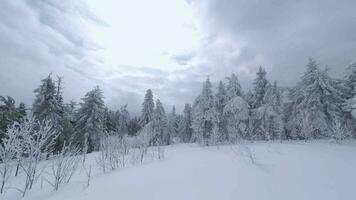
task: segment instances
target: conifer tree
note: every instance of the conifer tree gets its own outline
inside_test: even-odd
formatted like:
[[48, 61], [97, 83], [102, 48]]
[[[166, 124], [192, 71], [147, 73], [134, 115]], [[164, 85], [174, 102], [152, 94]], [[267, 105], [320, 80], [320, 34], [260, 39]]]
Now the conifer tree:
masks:
[[144, 101], [142, 105], [141, 124], [143, 126], [144, 126], [149, 123], [152, 119], [153, 118], [154, 106], [153, 95], [151, 89], [148, 89], [146, 92], [144, 99]]
[[296, 136], [303, 139], [310, 139], [331, 136], [331, 125], [340, 118], [342, 109], [341, 108], [343, 102], [335, 81], [329, 77], [326, 70], [320, 70], [318, 65], [314, 59], [310, 58], [304, 74], [291, 95], [294, 105], [292, 124], [292, 135]]
[[151, 145], [167, 145], [171, 144], [171, 137], [167, 129], [167, 117], [163, 106], [159, 99], [157, 99], [156, 102], [156, 109], [155, 107], [152, 123], [152, 127], [153, 135], [151, 143]]
[[179, 134], [181, 137], [183, 142], [190, 142], [191, 140], [193, 131], [192, 126], [192, 108], [190, 104], [185, 104], [184, 110], [183, 112], [183, 116], [182, 120], [180, 124], [181, 128], [178, 130], [180, 130], [180, 134]]
[[105, 107], [103, 99], [103, 94], [101, 89], [97, 85], [93, 90], [89, 91], [82, 100], [80, 107], [78, 111], [76, 128], [77, 132], [78, 143], [80, 144], [84, 151], [90, 152], [99, 148], [99, 140], [102, 135], [104, 131], [104, 117]]
[[212, 91], [212, 85], [211, 85], [209, 77], [208, 77], [203, 86], [202, 92], [201, 93], [196, 99], [193, 106], [193, 120], [192, 127], [194, 131], [194, 139], [199, 142], [201, 142], [207, 145], [209, 144], [209, 140], [213, 130], [214, 126], [216, 126], [218, 120], [217, 117], [217, 113], [215, 109], [214, 102], [214, 97]]
[[169, 115], [168, 120], [168, 134], [169, 134], [171, 139], [172, 139], [178, 136], [178, 118], [176, 112], [175, 106], [172, 107], [172, 111]]
[[[220, 141], [227, 140], [228, 137], [227, 132], [227, 122], [226, 118], [224, 114], [224, 109], [228, 101], [228, 97], [226, 93], [225, 87], [222, 81], [219, 82], [219, 83], [217, 92], [215, 96], [215, 104], [218, 120], [218, 128], [217, 130], [220, 134], [220, 138], [218, 138]], [[232, 91], [231, 89], [230, 92]]]
[[260, 66], [258, 71], [256, 75], [258, 75], [257, 76], [254, 82], [254, 87], [253, 96], [251, 104], [252, 109], [257, 108], [263, 104], [264, 104], [264, 97], [267, 90], [268, 81], [267, 81], [266, 77], [266, 73], [265, 69]]
[[238, 77], [233, 72], [230, 77], [227, 77], [228, 82], [227, 83], [226, 92], [228, 99], [229, 100], [230, 100], [235, 97], [238, 96], [242, 97], [243, 95], [242, 88], [238, 80]]

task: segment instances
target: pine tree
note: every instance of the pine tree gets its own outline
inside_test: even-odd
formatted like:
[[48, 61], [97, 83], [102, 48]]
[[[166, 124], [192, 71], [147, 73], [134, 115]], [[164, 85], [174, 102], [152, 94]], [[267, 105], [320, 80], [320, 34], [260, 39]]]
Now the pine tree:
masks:
[[33, 114], [36, 119], [42, 122], [46, 121], [50, 121], [54, 127], [58, 130], [60, 130], [60, 123], [63, 112], [62, 114], [61, 95], [59, 91], [60, 86], [57, 87], [55, 83], [52, 79], [51, 74], [49, 74], [47, 78], [46, 78], [41, 81], [42, 83], [38, 88], [33, 91], [36, 95], [33, 105]]
[[171, 137], [167, 129], [167, 117], [163, 106], [159, 99], [157, 99], [156, 102], [156, 109], [155, 107], [152, 123], [152, 127], [153, 135], [151, 143], [151, 145], [167, 145], [171, 144]]
[[254, 82], [254, 91], [251, 106], [253, 108], [257, 108], [263, 104], [264, 104], [264, 97], [267, 90], [268, 81], [267, 81], [266, 77], [266, 73], [265, 69], [260, 66], [259, 69], [259, 70], [256, 75], [258, 75], [257, 76]]
[[233, 72], [230, 77], [227, 77], [228, 83], [227, 82], [226, 92], [228, 99], [229, 100], [230, 100], [235, 97], [238, 96], [242, 97], [243, 95], [242, 88], [240, 84], [239, 83], [238, 78]]
[[[222, 81], [219, 82], [219, 83], [217, 92], [215, 96], [215, 105], [217, 113], [218, 121], [218, 129], [217, 129], [220, 134], [221, 138], [219, 138], [220, 141], [227, 140], [228, 137], [227, 132], [227, 122], [226, 118], [224, 114], [224, 109], [228, 101], [228, 97], [226, 93], [225, 87]], [[230, 92], [232, 91], [231, 89]]]
[[168, 133], [171, 139], [176, 138], [178, 135], [178, 120], [176, 112], [175, 106], [172, 107], [172, 111], [169, 115], [168, 120]]
[[296, 136], [303, 139], [310, 139], [331, 136], [331, 125], [334, 124], [335, 120], [339, 119], [341, 115], [341, 106], [343, 101], [339, 92], [335, 81], [329, 77], [326, 70], [320, 70], [315, 60], [310, 58], [304, 74], [291, 95], [294, 105], [292, 124], [292, 135]]
[[98, 85], [95, 88], [87, 93], [80, 104], [80, 107], [78, 111], [76, 128], [78, 136], [78, 142], [84, 150], [90, 152], [98, 149], [99, 145], [99, 140], [104, 131], [104, 116], [105, 108], [103, 98], [103, 94]]
[[183, 113], [183, 117], [181, 122], [180, 125], [181, 128], [179, 129], [180, 131], [179, 135], [181, 136], [181, 140], [184, 142], [190, 142], [192, 138], [193, 129], [192, 128], [192, 108], [190, 104], [185, 104], [184, 110]]
[[146, 92], [144, 99], [144, 101], [142, 105], [141, 124], [143, 126], [144, 126], [149, 123], [152, 119], [153, 118], [154, 106], [153, 95], [151, 89], [148, 89]]
[[355, 92], [356, 84], [356, 62], [351, 64], [350, 64], [347, 69], [347, 75], [345, 77], [345, 83], [344, 83], [347, 90], [347, 99], [349, 99], [356, 95], [356, 90]]
[[216, 126], [218, 120], [217, 117], [217, 113], [215, 109], [214, 102], [214, 97], [212, 91], [212, 86], [209, 78], [209, 76], [203, 86], [202, 92], [196, 99], [193, 106], [193, 118], [192, 127], [194, 131], [194, 139], [199, 142], [202, 142], [207, 145], [208, 143], [213, 130], [214, 126]]
[[265, 94], [264, 99], [265, 104], [270, 105], [276, 113], [280, 114], [282, 110], [282, 98], [281, 93], [277, 85], [277, 84], [276, 80], [273, 84], [273, 85], [268, 84], [267, 89]]

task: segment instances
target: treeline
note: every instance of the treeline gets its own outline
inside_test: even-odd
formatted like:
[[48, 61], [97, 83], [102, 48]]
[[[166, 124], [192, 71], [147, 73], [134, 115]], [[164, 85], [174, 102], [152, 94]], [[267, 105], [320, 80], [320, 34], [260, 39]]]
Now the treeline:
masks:
[[98, 86], [86, 93], [79, 103], [72, 101], [65, 103], [63, 99], [63, 82], [61, 77], [53, 78], [51, 74], [41, 81], [40, 86], [34, 90], [35, 99], [33, 105], [28, 108], [22, 102], [17, 106], [12, 97], [1, 97], [0, 114], [0, 140], [6, 139], [5, 134], [9, 127], [15, 122], [21, 123], [26, 119], [26, 115], [30, 115], [40, 123], [50, 122], [52, 128], [58, 135], [55, 141], [54, 152], [61, 150], [64, 143], [70, 141], [81, 148], [84, 153], [99, 150], [101, 137], [106, 133], [119, 136], [145, 134], [149, 136], [151, 145], [166, 145], [179, 142], [199, 142], [205, 144], [221, 142], [236, 142], [240, 140], [284, 140], [288, 139], [301, 140], [328, 138], [340, 140], [355, 137], [355, 115], [352, 115], [355, 109], [356, 64], [349, 65], [346, 77], [342, 79], [336, 79], [329, 76], [327, 70], [320, 67], [315, 60], [310, 59], [303, 75], [295, 87], [289, 88], [278, 86], [276, 81], [270, 82], [267, 78], [267, 74], [264, 68], [260, 67], [253, 83], [253, 89], [245, 92], [240, 85], [237, 74], [232, 74], [224, 80], [218, 83], [215, 92], [208, 76], [203, 86], [201, 92], [192, 104], [185, 104], [183, 114], [177, 114], [174, 105], [171, 111], [167, 114], [162, 103], [158, 98], [155, 102], [151, 89], [147, 90], [142, 107], [142, 113], [140, 117], [131, 117], [125, 104], [118, 110], [110, 110], [105, 106], [103, 92]]
[[201, 92], [192, 104], [186, 104], [183, 115], [177, 115], [173, 106], [172, 114], [166, 115], [160, 100], [156, 100], [156, 105], [154, 106], [151, 89], [147, 91], [142, 110], [143, 132], [151, 136], [151, 145], [161, 144], [168, 145], [174, 142], [198, 142], [206, 145], [220, 143], [234, 143], [240, 140], [295, 140], [328, 139], [339, 140], [355, 138], [356, 123], [355, 119], [356, 99], [356, 64], [350, 65], [347, 70], [347, 76], [343, 79], [336, 79], [329, 76], [327, 67], [323, 70], [312, 57], [306, 66], [306, 70], [297, 85], [291, 88], [279, 87], [276, 81], [271, 83], [267, 78], [267, 74], [264, 68], [260, 67], [256, 75], [252, 90], [244, 92], [239, 82], [237, 75], [233, 74], [218, 83], [215, 94], [209, 76], [203, 85]]

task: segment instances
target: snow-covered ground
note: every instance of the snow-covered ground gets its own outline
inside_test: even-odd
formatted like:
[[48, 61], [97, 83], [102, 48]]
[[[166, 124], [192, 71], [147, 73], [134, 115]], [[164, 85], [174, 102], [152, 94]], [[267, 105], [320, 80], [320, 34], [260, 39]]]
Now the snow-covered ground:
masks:
[[[87, 162], [92, 162], [93, 170], [93, 176], [89, 187], [85, 187], [85, 174], [83, 170], [79, 170], [77, 174], [69, 184], [62, 187], [57, 192], [53, 192], [50, 186], [44, 181], [39, 180], [35, 187], [24, 199], [35, 200], [109, 200], [113, 199], [134, 200], [195, 200], [199, 199], [206, 200], [223, 200], [227, 199], [236, 200], [262, 199], [279, 200], [315, 200], [319, 199], [326, 200], [351, 200], [356, 199], [355, 183], [356, 179], [356, 147], [355, 143], [342, 144], [342, 145], [320, 141], [308, 143], [299, 142], [277, 143], [256, 143], [243, 145], [212, 147], [202, 147], [191, 144], [174, 145], [165, 148], [165, 159], [138, 164], [104, 174], [96, 169], [95, 154], [90, 154]], [[12, 200], [21, 198], [19, 193], [11, 188], [4, 197], [0, 195], [0, 199]], [[21, 180], [13, 180], [11, 184], [21, 184]], [[254, 158], [255, 163], [253, 163], [249, 154]]]

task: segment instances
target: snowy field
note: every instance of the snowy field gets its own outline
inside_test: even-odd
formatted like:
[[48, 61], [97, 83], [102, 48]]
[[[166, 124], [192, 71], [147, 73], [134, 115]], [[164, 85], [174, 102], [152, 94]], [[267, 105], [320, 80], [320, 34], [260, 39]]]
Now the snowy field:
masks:
[[[260, 199], [267, 200], [315, 200], [319, 199], [326, 200], [351, 200], [356, 199], [355, 183], [356, 179], [356, 144], [352, 142], [341, 145], [322, 141], [306, 143], [299, 142], [282, 143], [256, 143], [243, 145], [212, 147], [202, 147], [192, 144], [174, 145], [165, 148], [165, 159], [148, 161], [142, 164], [137, 164], [103, 174], [97, 166], [95, 160], [96, 153], [89, 155], [87, 159], [88, 164], [93, 166], [90, 186], [86, 187], [86, 176], [83, 169], [79, 169], [72, 181], [55, 192], [45, 180], [38, 180], [35, 186], [24, 199], [33, 200], [109, 200], [113, 199], [134, 200], [211, 200], [238, 200]], [[0, 195], [0, 199], [9, 200], [21, 199], [21, 195], [14, 189], [9, 189], [4, 197]], [[11, 181], [12, 187], [22, 183], [20, 179]]]

